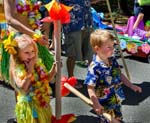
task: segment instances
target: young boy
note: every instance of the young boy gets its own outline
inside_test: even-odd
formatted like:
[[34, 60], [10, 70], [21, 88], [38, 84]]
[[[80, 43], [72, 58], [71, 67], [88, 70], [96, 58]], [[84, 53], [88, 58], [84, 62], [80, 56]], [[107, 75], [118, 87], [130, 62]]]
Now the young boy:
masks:
[[88, 92], [91, 99], [93, 103], [93, 107], [95, 111], [98, 115], [103, 113], [103, 109], [119, 122], [121, 122], [122, 118], [121, 107], [121, 103], [125, 98], [121, 85], [124, 84], [136, 92], [142, 92], [141, 88], [135, 85], [134, 85], [122, 74], [117, 61], [114, 57], [112, 57], [114, 49], [114, 37], [110, 32], [98, 29], [91, 33], [90, 40], [90, 42], [92, 47], [95, 52], [93, 59], [88, 69], [88, 72], [85, 80], [85, 84], [87, 84], [88, 88]]

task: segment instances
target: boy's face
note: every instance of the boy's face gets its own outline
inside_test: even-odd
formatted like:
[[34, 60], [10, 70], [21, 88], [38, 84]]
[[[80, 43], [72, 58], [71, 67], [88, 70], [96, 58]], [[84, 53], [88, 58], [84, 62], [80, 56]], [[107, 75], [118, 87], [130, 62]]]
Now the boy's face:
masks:
[[114, 42], [112, 41], [108, 41], [104, 43], [103, 43], [101, 47], [100, 47], [98, 52], [103, 55], [107, 58], [111, 57], [113, 55], [114, 51]]
[[29, 45], [28, 46], [24, 48], [19, 50], [19, 57], [22, 62], [27, 62], [28, 64], [31, 60], [35, 59], [36, 56], [36, 52], [34, 46], [31, 44]]

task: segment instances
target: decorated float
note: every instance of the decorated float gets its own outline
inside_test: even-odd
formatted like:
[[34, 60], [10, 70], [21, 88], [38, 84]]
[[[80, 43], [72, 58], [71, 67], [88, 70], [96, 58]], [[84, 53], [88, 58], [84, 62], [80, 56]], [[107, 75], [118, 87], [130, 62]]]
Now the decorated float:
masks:
[[119, 39], [120, 39], [120, 43], [121, 49], [125, 51], [129, 54], [140, 57], [145, 58], [146, 58], [148, 63], [150, 63], [150, 39], [146, 39], [142, 40], [134, 38], [129, 37], [125, 35], [118, 35]]

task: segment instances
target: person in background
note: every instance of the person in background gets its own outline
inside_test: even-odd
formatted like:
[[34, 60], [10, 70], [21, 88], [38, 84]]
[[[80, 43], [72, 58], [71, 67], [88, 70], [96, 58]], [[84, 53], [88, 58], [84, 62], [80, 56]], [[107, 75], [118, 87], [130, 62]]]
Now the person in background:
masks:
[[[41, 3], [38, 1], [37, 0], [31, 1], [30, 2], [25, 0], [5, 0], [4, 3], [4, 11], [6, 20], [9, 26], [8, 29], [9, 31], [13, 31], [23, 33], [31, 36], [32, 38], [34, 34], [39, 31], [41, 27], [40, 22], [41, 16], [39, 12], [39, 8]], [[37, 41], [43, 45], [48, 45], [48, 40], [47, 36], [43, 35], [41, 36], [41, 40]], [[44, 30], [43, 28], [42, 30]]]
[[124, 30], [125, 34], [128, 34], [128, 36], [138, 38], [141, 40], [144, 40], [150, 37], [150, 32], [149, 28], [150, 24], [149, 25], [150, 18], [148, 14], [149, 9], [150, 10], [148, 6], [149, 5], [140, 6], [137, 0], [135, 0], [134, 7], [134, 16], [131, 16], [128, 20], [126, 29]]
[[[48, 47], [49, 42], [48, 41], [48, 37], [45, 32], [47, 32], [47, 27], [46, 29], [43, 22], [42, 26], [40, 20], [41, 19], [41, 15], [39, 11], [40, 6], [41, 8], [42, 3], [41, 1], [35, 0], [30, 0], [32, 1], [26, 0], [4, 0], [4, 8], [5, 18], [8, 25], [8, 31], [11, 32], [15, 32], [16, 35], [23, 34], [21, 33], [29, 35], [31, 37], [37, 42], [39, 51], [39, 59], [40, 57], [43, 61], [47, 69], [50, 70], [51, 67], [54, 61], [53, 55], [49, 52]], [[47, 22], [46, 24], [48, 24]]]
[[11, 43], [16, 44], [10, 48], [14, 48], [13, 53], [11, 49], [8, 49], [11, 47], [7, 47], [8, 41], [8, 40], [4, 41], [4, 45], [10, 55], [10, 83], [17, 93], [17, 101], [15, 111], [17, 119], [17, 123], [51, 123], [51, 119], [52, 113], [50, 103], [50, 99], [51, 89], [49, 85], [49, 83], [54, 77], [56, 73], [56, 64], [53, 64], [53, 65], [50, 71], [48, 71], [40, 58], [38, 58], [38, 50], [37, 45], [31, 37], [25, 34], [21, 34], [21, 35], [15, 37], [11, 42]]
[[142, 92], [142, 89], [138, 86], [134, 85], [127, 79], [123, 73], [121, 73], [120, 67], [115, 57], [111, 56], [113, 55], [114, 47], [114, 41], [115, 39], [113, 35], [109, 32], [105, 30], [103, 30], [97, 29], [91, 33], [90, 40], [91, 45], [95, 53], [93, 56], [93, 59], [88, 68], [88, 72], [86, 76], [85, 82], [84, 82], [87, 86], [88, 93], [93, 103], [93, 107], [95, 111], [98, 115], [102, 114], [103, 112], [104, 111], [108, 113], [119, 122], [123, 121], [122, 120], [121, 106], [121, 102], [125, 99], [125, 97], [123, 93], [122, 84], [126, 85], [128, 87], [134, 91], [137, 92]]
[[[66, 63], [68, 75], [68, 77], [70, 77], [74, 76], [74, 72], [75, 64], [77, 61], [81, 61], [82, 65], [87, 66], [89, 61], [91, 61], [93, 52], [89, 42], [89, 36], [93, 27], [91, 11], [90, 10], [91, 4], [90, 0], [83, 0], [80, 2], [76, 0], [60, 0], [60, 2], [68, 6], [73, 6], [73, 8], [70, 12], [71, 17], [70, 21], [71, 20], [69, 24], [65, 24], [62, 26], [64, 35], [64, 39], [65, 53], [67, 58]], [[77, 86], [80, 88], [81, 86], [82, 85]]]
[[134, 14], [137, 18], [133, 26], [133, 30], [137, 28], [140, 22], [143, 21], [144, 22], [144, 26], [145, 24], [148, 20], [150, 20], [149, 12], [150, 10], [150, 5], [146, 5], [140, 6], [138, 2], [138, 0], [135, 0], [134, 3]]

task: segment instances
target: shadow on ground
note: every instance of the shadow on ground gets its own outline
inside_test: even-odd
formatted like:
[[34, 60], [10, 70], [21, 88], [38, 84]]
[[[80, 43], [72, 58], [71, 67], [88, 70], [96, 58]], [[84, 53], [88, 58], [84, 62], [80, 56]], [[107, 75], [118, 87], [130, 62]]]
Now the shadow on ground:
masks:
[[100, 123], [99, 119], [97, 117], [91, 116], [86, 116], [88, 115], [84, 116], [86, 115], [81, 115], [76, 117], [77, 119], [72, 123]]
[[134, 84], [140, 86], [142, 89], [142, 93], [137, 93], [133, 91], [129, 88], [125, 86], [123, 86], [124, 91], [126, 99], [126, 100], [123, 101], [123, 105], [137, 105], [141, 102], [143, 101], [150, 96], [150, 92], [149, 94], [150, 90], [150, 82], [144, 82], [140, 84]]
[[11, 85], [3, 81], [0, 81], [0, 86], [1, 86], [8, 89], [13, 90], [14, 90]]
[[144, 63], [148, 63], [147, 58], [140, 57], [131, 55], [127, 56], [124, 56], [124, 58], [133, 60]]
[[[135, 92], [129, 88], [123, 85], [123, 88], [126, 99], [123, 101], [123, 105], [137, 105], [141, 102], [143, 101], [150, 96], [150, 92], [149, 94], [150, 88], [150, 82], [144, 82], [140, 84], [134, 84], [140, 86], [142, 89], [142, 93]], [[86, 85], [83, 85], [83, 87], [77, 90], [87, 97], [89, 97], [88, 94]], [[71, 93], [67, 96], [70, 97], [75, 97], [77, 96], [72, 93]], [[85, 80], [78, 80], [78, 83], [79, 81], [82, 85], [84, 81]]]
[[[87, 97], [89, 97], [88, 94], [86, 85], [82, 84], [84, 83], [84, 80], [77, 79], [79, 80], [77, 80], [78, 82], [79, 83], [84, 87], [76, 89], [81, 93]], [[67, 96], [70, 97], [75, 97], [77, 96], [72, 93], [71, 93]]]
[[[150, 88], [150, 82], [144, 82], [140, 84], [134, 84], [140, 86], [142, 89], [142, 93], [138, 93], [133, 91], [129, 88], [125, 86], [123, 86], [124, 93], [126, 98], [127, 99], [123, 101], [123, 105], [137, 105], [141, 102], [143, 101], [150, 96], [150, 92], [149, 94]], [[77, 90], [87, 97], [89, 98], [86, 85], [82, 84], [84, 83], [84, 80], [78, 80], [79, 83], [83, 85], [83, 87], [79, 89], [77, 89]], [[0, 86], [2, 86], [8, 89], [13, 90], [13, 88], [8, 84], [2, 81], [0, 81]], [[72, 93], [71, 93], [67, 96], [70, 97], [75, 97], [77, 96]], [[55, 88], [53, 87], [52, 87], [53, 89]]]

